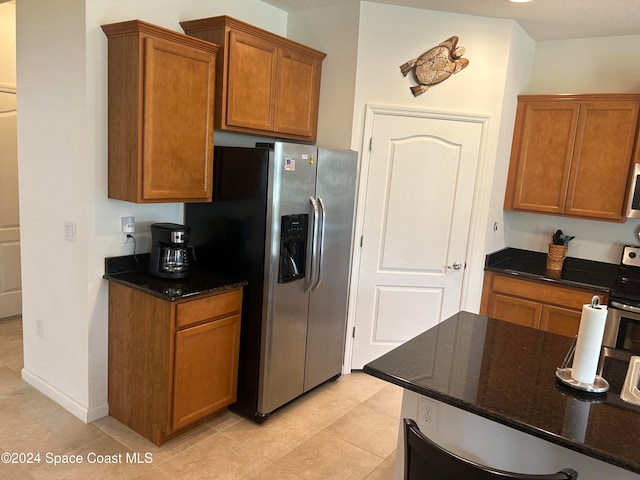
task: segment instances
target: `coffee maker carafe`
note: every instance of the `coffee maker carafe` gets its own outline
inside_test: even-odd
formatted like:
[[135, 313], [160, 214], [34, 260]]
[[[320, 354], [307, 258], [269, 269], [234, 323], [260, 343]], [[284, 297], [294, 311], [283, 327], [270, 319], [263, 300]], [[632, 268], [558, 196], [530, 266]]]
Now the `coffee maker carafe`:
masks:
[[155, 223], [150, 225], [152, 245], [150, 254], [149, 273], [158, 277], [175, 279], [187, 276], [189, 265], [189, 250], [190, 246], [188, 244], [190, 228], [183, 225], [171, 223]]

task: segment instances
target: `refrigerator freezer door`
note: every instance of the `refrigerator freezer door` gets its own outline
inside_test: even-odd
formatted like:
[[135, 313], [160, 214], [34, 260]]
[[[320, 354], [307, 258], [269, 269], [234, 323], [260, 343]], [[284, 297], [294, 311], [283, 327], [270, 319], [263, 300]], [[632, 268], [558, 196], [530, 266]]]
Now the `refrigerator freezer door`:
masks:
[[270, 152], [267, 148], [251, 148], [214, 146], [214, 200], [210, 203], [185, 203], [185, 221], [191, 228], [190, 242], [197, 250], [197, 265], [249, 281], [243, 293], [242, 325], [237, 400], [232, 409], [251, 418], [256, 412], [260, 372], [260, 353], [264, 297], [265, 259], [267, 220], [264, 213], [268, 210], [267, 201], [268, 187], [271, 183]]
[[[266, 415], [304, 392], [305, 351], [307, 334], [308, 295], [305, 291], [306, 276], [293, 281], [282, 283], [277, 282], [280, 262], [282, 216], [308, 214], [311, 218], [309, 197], [315, 193], [317, 147], [307, 145], [276, 142], [273, 148], [271, 161], [273, 180], [273, 188], [269, 193], [272, 197], [267, 210], [267, 251], [265, 257], [269, 264], [266, 268], [264, 314], [262, 332], [260, 384], [257, 409], [259, 414]], [[310, 248], [307, 241], [307, 257]]]
[[321, 235], [319, 240], [320, 258], [318, 276], [310, 293], [304, 389], [306, 391], [341, 373], [346, 335], [346, 319], [352, 244], [357, 176], [357, 153], [352, 151], [336, 151], [319, 149], [316, 188], [316, 197], [322, 213], [321, 224]]

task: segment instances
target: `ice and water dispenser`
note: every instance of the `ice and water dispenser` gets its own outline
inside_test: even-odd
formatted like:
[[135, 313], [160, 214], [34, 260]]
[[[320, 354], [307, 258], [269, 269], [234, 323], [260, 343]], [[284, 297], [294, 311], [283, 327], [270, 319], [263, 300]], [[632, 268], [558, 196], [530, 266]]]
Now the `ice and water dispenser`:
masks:
[[306, 255], [306, 248], [308, 225], [308, 214], [297, 214], [295, 215], [286, 215], [281, 217], [280, 256], [280, 260], [278, 282], [283, 283], [290, 282], [305, 277]]

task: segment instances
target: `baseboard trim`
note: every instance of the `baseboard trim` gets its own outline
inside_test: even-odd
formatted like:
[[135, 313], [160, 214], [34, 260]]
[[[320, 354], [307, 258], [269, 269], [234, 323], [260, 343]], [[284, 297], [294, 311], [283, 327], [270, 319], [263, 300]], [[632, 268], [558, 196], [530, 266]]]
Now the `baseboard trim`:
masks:
[[87, 423], [91, 423], [95, 421], [108, 415], [109, 413], [109, 409], [108, 404], [103, 404], [103, 405], [87, 410]]
[[28, 370], [24, 368], [21, 371], [21, 376], [24, 381], [55, 402], [65, 409], [70, 413], [85, 423], [90, 423], [109, 414], [107, 404], [90, 409], [86, 408], [56, 388]]

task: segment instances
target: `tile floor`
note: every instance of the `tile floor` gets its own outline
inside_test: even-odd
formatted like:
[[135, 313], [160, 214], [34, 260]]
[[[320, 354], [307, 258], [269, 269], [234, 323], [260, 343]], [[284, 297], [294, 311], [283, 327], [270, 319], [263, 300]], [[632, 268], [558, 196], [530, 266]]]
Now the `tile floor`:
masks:
[[[23, 465], [0, 463], [0, 479], [167, 479], [346, 480], [392, 480], [401, 402], [401, 389], [363, 373], [345, 375], [288, 405], [263, 424], [258, 425], [231, 413], [224, 414], [159, 447], [107, 416], [88, 426], [20, 379], [20, 371], [23, 364], [21, 319], [0, 320], [0, 452], [40, 453], [40, 462]], [[83, 463], [52, 465], [54, 455], [81, 458]], [[139, 454], [141, 463], [126, 463], [126, 455]]]

